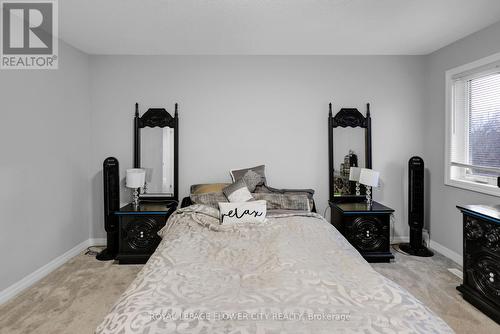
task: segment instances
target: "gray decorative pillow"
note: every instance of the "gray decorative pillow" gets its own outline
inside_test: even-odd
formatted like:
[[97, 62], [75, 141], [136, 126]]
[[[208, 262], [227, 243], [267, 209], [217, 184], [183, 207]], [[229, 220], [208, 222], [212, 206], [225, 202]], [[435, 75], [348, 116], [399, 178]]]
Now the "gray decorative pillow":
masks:
[[263, 184], [266, 184], [265, 169], [265, 165], [261, 165], [259, 166], [235, 170], [231, 170], [230, 172], [233, 182], [243, 178], [246, 173], [250, 170], [251, 170], [260, 175], [263, 179]]
[[274, 193], [290, 195], [306, 195], [308, 198], [311, 209], [311, 211], [314, 206], [314, 202], [313, 197], [315, 191], [311, 189], [279, 189], [264, 185], [258, 185], [252, 193]]
[[264, 179], [261, 175], [257, 173], [252, 170], [248, 170], [243, 177], [243, 179], [245, 182], [250, 192], [252, 192], [255, 190], [256, 186], [264, 184]]
[[224, 194], [230, 202], [246, 202], [252, 199], [254, 199], [253, 198], [250, 192], [244, 179], [239, 179], [241, 180], [236, 181], [232, 184], [224, 188], [223, 191]]
[[311, 207], [310, 202], [307, 196], [303, 194], [291, 194], [269, 193], [252, 193], [253, 197], [257, 200], [267, 200], [267, 209], [270, 210], [280, 209], [293, 210], [297, 210], [311, 212]]
[[191, 194], [190, 197], [192, 202], [196, 204], [201, 204], [209, 206], [218, 209], [219, 205], [217, 204], [220, 202], [228, 202], [227, 198], [226, 197], [222, 191], [218, 192], [214, 192], [198, 194]]

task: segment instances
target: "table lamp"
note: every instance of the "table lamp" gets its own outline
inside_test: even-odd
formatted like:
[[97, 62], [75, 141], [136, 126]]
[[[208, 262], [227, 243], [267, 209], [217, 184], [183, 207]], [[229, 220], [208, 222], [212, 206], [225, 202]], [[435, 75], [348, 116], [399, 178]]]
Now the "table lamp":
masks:
[[134, 206], [138, 206], [139, 202], [139, 188], [143, 187], [145, 183], [145, 174], [146, 174], [144, 169], [136, 168], [132, 169], [127, 169], [126, 172], [126, 187], [134, 189], [133, 198], [133, 202]]
[[360, 194], [360, 177], [361, 169], [363, 168], [357, 167], [350, 167], [349, 180], [351, 181], [355, 181], [356, 183], [356, 196], [359, 196]]
[[368, 169], [362, 168], [360, 173], [360, 177], [359, 182], [364, 185], [366, 186], [366, 201], [368, 205], [372, 205], [371, 190], [372, 187], [378, 187], [379, 183], [379, 172]]

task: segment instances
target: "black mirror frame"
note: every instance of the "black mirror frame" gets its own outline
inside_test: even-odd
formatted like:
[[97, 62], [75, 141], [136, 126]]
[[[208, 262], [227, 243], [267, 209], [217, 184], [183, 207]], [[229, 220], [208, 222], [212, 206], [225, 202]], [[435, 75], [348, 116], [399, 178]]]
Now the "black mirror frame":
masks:
[[142, 117], [139, 116], [139, 106], [137, 102], [135, 105], [134, 130], [134, 168], [141, 168], [140, 156], [141, 152], [141, 129], [147, 127], [153, 128], [158, 127], [162, 128], [167, 127], [174, 129], [174, 193], [172, 198], [167, 196], [160, 198], [166, 200], [173, 200], [178, 201], [178, 175], [179, 167], [178, 169], [179, 146], [179, 128], [178, 105], [179, 104], [175, 103], [175, 113], [173, 118], [165, 108], [151, 108], [146, 111]]
[[361, 114], [357, 108], [342, 108], [334, 117], [332, 111], [332, 103], [329, 103], [328, 131], [329, 177], [329, 199], [333, 202], [360, 202], [364, 200], [365, 196], [359, 196], [355, 195], [349, 196], [334, 196], [334, 173], [335, 169], [334, 165], [333, 138], [333, 132], [334, 128], [341, 127], [345, 128], [350, 127], [355, 128], [360, 127], [365, 129], [365, 164], [366, 168], [372, 168], [372, 150], [371, 127], [370, 103], [367, 103], [366, 107], [367, 107], [366, 117]]

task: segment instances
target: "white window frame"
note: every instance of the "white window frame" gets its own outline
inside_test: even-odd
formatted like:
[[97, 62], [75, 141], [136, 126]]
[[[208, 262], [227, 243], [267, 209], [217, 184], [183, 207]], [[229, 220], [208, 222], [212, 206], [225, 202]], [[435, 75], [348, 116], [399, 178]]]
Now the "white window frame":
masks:
[[[462, 74], [479, 74], [484, 71], [485, 67], [492, 66], [500, 61], [500, 52], [478, 60], [449, 70], [445, 72], [446, 86], [446, 95], [445, 140], [445, 161], [444, 172], [445, 178], [444, 183], [446, 185], [473, 191], [486, 194], [500, 197], [500, 188], [495, 184], [485, 184], [469, 180], [457, 179], [451, 178], [450, 171], [452, 164], [451, 159], [451, 141], [453, 122], [453, 107], [454, 103], [453, 88], [454, 81], [453, 78]], [[460, 165], [454, 163], [453, 165]]]

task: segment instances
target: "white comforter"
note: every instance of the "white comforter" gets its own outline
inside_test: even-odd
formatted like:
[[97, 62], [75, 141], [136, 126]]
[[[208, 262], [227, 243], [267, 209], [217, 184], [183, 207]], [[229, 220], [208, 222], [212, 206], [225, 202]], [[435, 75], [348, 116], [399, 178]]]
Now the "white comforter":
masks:
[[229, 226], [218, 225], [217, 210], [196, 205], [178, 211], [169, 220], [165, 228], [160, 233], [163, 239], [156, 251], [131, 285], [121, 297], [98, 328], [95, 333], [232, 333], [236, 334], [253, 333], [257, 334], [286, 333], [453, 333], [445, 323], [405, 290], [373, 270], [333, 226], [317, 214], [283, 214], [269, 219], [266, 223]]

